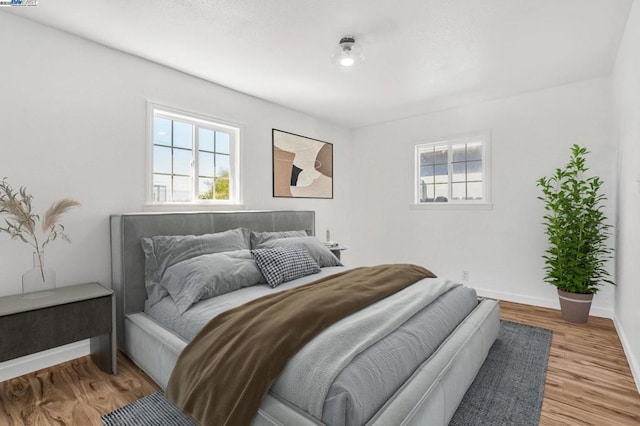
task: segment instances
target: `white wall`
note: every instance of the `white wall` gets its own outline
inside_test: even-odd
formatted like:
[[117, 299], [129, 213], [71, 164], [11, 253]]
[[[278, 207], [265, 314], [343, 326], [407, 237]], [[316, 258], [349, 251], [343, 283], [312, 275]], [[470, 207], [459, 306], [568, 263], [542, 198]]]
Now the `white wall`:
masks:
[[617, 281], [615, 311], [616, 326], [623, 343], [637, 386], [640, 391], [640, 311], [637, 307], [640, 303], [640, 286], [638, 282], [640, 275], [640, 263], [637, 258], [640, 253], [640, 4], [636, 1], [633, 6], [627, 25], [626, 32], [620, 47], [613, 75], [614, 121], [614, 137], [619, 143], [618, 212], [617, 221]]
[[[56, 270], [58, 286], [94, 281], [110, 285], [109, 214], [143, 210], [145, 201], [146, 101], [150, 101], [242, 124], [241, 156], [243, 201], [247, 209], [307, 209], [316, 211], [317, 231], [322, 237], [326, 228], [332, 228], [332, 238], [349, 243], [349, 234], [344, 211], [349, 199], [348, 171], [350, 131], [314, 118], [204, 81], [158, 65], [7, 14], [0, 13], [0, 177], [7, 177], [13, 186], [25, 185], [34, 196], [35, 211], [42, 212], [54, 201], [63, 197], [70, 197], [82, 203], [82, 207], [66, 215], [62, 221], [73, 241], [70, 245], [58, 240], [47, 249], [47, 263]], [[334, 143], [334, 200], [292, 199], [272, 199], [271, 134], [272, 127]], [[10, 240], [7, 234], [0, 234], [0, 296], [21, 293], [21, 274], [31, 267], [31, 248], [22, 242]]]
[[[587, 163], [606, 183], [604, 189], [609, 197], [607, 213], [613, 223], [616, 149], [611, 140], [610, 89], [607, 79], [597, 79], [570, 85], [537, 91], [499, 100], [405, 119], [359, 129], [354, 136], [352, 179], [352, 238], [351, 259], [358, 264], [412, 262], [424, 265], [440, 276], [460, 280], [462, 270], [469, 271], [469, 285], [476, 287], [484, 295], [545, 306], [559, 307], [555, 288], [543, 282], [542, 255], [547, 243], [541, 220], [544, 210], [535, 181], [567, 163], [572, 143], [584, 145], [592, 152]], [[414, 147], [419, 141], [488, 129], [492, 135], [491, 149], [493, 210], [412, 210], [414, 165]], [[591, 314], [612, 317], [613, 288], [607, 287], [595, 297]]]

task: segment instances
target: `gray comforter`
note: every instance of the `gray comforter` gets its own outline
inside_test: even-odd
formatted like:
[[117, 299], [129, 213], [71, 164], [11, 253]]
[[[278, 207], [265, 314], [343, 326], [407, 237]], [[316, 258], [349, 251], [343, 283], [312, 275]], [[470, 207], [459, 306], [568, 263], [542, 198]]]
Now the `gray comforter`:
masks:
[[[325, 362], [316, 368], [316, 380], [306, 385], [298, 380], [300, 368], [311, 366], [318, 352], [304, 354], [286, 370], [272, 388], [272, 393], [290, 402], [329, 425], [355, 425], [364, 424], [434, 351], [477, 304], [475, 290], [440, 281], [438, 285], [440, 289], [423, 299], [434, 299], [431, 304], [409, 303], [404, 308], [400, 302], [391, 320], [383, 321], [386, 325], [376, 332], [366, 332], [366, 326], [361, 329], [365, 334], [357, 340], [356, 349], [335, 344], [339, 361], [327, 361], [335, 358], [336, 354], [324, 358]], [[299, 286], [345, 268], [324, 268], [322, 273], [284, 284], [275, 290], [265, 286], [254, 286], [198, 303], [182, 315], [169, 297], [147, 310], [149, 315], [187, 340], [191, 340], [208, 320], [219, 313], [266, 294]], [[339, 325], [329, 339], [341, 339]], [[405, 301], [416, 298], [421, 293], [414, 284], [414, 294]], [[352, 329], [352, 325], [342, 325], [343, 331]], [[320, 400], [318, 394], [325, 395]]]

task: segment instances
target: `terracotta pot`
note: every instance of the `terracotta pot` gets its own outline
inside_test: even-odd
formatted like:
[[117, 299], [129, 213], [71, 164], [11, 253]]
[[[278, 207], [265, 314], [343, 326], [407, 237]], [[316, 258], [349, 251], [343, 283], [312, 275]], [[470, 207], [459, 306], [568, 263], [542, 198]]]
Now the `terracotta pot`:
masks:
[[562, 313], [562, 318], [568, 322], [577, 323], [586, 323], [588, 319], [591, 304], [593, 298], [593, 294], [584, 294], [572, 293], [558, 290], [558, 294]]

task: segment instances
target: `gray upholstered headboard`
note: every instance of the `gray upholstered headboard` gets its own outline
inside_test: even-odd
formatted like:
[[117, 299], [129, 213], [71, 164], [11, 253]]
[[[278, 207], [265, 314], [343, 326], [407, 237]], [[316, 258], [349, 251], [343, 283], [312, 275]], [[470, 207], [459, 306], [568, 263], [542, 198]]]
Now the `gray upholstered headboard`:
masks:
[[124, 330], [124, 316], [129, 313], [143, 311], [146, 297], [144, 278], [144, 255], [141, 244], [141, 238], [159, 235], [197, 235], [222, 231], [242, 227], [260, 232], [271, 231], [305, 230], [311, 235], [315, 235], [315, 211], [241, 211], [237, 212], [154, 213], [143, 213], [111, 215], [111, 241], [112, 287], [116, 294], [116, 316], [118, 344], [123, 348]]

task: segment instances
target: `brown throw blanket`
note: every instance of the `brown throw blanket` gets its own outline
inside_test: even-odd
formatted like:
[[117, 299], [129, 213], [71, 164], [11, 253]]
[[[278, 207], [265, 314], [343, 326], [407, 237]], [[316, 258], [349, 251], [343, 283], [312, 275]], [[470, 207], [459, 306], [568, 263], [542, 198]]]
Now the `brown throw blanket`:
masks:
[[433, 273], [417, 265], [396, 264], [357, 268], [324, 278], [310, 284], [257, 299], [218, 315], [208, 323], [182, 352], [172, 373], [165, 395], [195, 421], [207, 426], [230, 425], [249, 425], [256, 414], [264, 395], [292, 357], [308, 342], [324, 329], [343, 318], [403, 289], [424, 278], [436, 278]]

